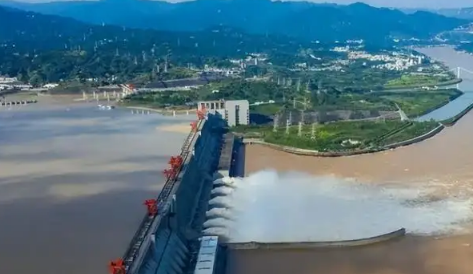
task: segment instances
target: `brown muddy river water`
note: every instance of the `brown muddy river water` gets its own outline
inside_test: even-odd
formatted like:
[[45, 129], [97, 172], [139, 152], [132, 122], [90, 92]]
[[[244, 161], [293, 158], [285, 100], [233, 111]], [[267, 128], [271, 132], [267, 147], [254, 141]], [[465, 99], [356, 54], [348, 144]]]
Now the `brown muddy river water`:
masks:
[[[268, 234], [300, 239], [301, 234], [319, 235], [318, 240], [345, 239], [349, 237], [364, 236], [402, 227], [407, 228], [408, 234], [404, 239], [373, 246], [344, 249], [301, 251], [231, 251], [228, 263], [228, 273], [235, 274], [271, 273], [276, 274], [466, 274], [473, 273], [473, 116], [471, 111], [453, 127], [445, 130], [433, 138], [417, 144], [389, 151], [373, 154], [339, 158], [322, 158], [298, 156], [255, 145], [247, 145], [245, 169], [252, 179], [244, 179], [255, 191], [255, 201], [263, 200], [268, 204], [254, 214], [244, 214], [244, 221], [263, 219], [271, 225], [266, 227], [259, 221], [260, 227], [245, 237], [268, 239]], [[462, 66], [470, 70], [473, 58], [465, 54], [460, 54], [448, 49], [431, 48], [423, 51], [447, 62], [453, 66]], [[269, 176], [262, 179], [263, 170], [286, 185], [292, 183], [291, 187], [277, 193], [277, 182], [261, 191], [252, 185], [262, 185], [254, 181], [268, 181]], [[471, 83], [472, 76], [465, 75], [466, 80], [462, 85], [466, 92], [473, 91]], [[280, 201], [289, 205], [283, 209], [273, 206]], [[268, 216], [279, 215], [279, 218], [269, 218]], [[261, 207], [263, 203], [253, 202]], [[311, 227], [307, 233], [304, 227]]]
[[186, 135], [157, 129], [158, 126], [187, 122], [195, 117], [163, 117], [157, 114], [134, 115], [128, 110], [99, 111], [96, 107], [72, 106], [56, 106], [32, 105], [25, 107], [0, 110], [0, 273], [25, 274], [92, 274], [107, 273], [108, 261], [122, 255], [144, 214], [143, 200], [157, 196], [163, 182], [161, 171], [166, 167], [169, 157], [179, 152]]

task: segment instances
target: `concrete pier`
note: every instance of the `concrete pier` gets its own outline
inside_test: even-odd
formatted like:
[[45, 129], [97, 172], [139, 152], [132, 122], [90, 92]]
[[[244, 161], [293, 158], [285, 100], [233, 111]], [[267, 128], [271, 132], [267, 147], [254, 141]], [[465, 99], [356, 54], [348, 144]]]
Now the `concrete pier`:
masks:
[[[201, 236], [202, 227], [207, 209], [214, 178], [229, 175], [234, 149], [234, 136], [227, 133], [227, 123], [218, 115], [209, 115], [198, 126], [198, 132], [190, 134], [182, 148], [181, 156], [184, 160], [181, 170], [174, 182], [166, 182], [158, 198], [158, 215], [152, 218], [146, 215], [123, 258], [125, 266], [123, 268], [126, 274], [157, 274], [204, 273], [208, 274], [223, 273], [225, 254], [222, 248], [218, 243], [218, 237], [213, 239], [216, 244], [212, 249], [214, 253], [208, 253], [208, 241], [203, 240]], [[202, 262], [209, 264], [208, 259], [203, 260], [203, 255], [212, 257], [212, 267], [202, 266]]]

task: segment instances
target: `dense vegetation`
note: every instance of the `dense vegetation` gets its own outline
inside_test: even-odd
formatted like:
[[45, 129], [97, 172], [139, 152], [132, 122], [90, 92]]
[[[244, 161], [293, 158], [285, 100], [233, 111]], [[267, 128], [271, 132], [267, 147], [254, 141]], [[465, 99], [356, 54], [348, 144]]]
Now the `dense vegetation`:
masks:
[[269, 0], [200, 0], [174, 4], [158, 1], [114, 0], [103, 0], [90, 2], [80, 1], [43, 3], [35, 4], [4, 2], [4, 4], [19, 8], [42, 13], [65, 16], [96, 24], [104, 23], [131, 27], [178, 31], [192, 31], [203, 30], [217, 26], [226, 26], [239, 28], [247, 32], [263, 34], [280, 34], [310, 40], [330, 41], [352, 39], [364, 39], [371, 42], [381, 43], [394, 37], [409, 38], [413, 37], [422, 38], [429, 38], [439, 32], [452, 29], [468, 21], [444, 17], [430, 12], [418, 12], [410, 14], [406, 14], [398, 10], [371, 7], [365, 4], [357, 3], [347, 6], [323, 4], [316, 4], [304, 2], [273, 2]]
[[[56, 82], [60, 80], [77, 80], [83, 82], [87, 79], [92, 79], [96, 82], [118, 82], [141, 77], [146, 80], [175, 78], [176, 71], [172, 71], [172, 67], [185, 67], [189, 64], [200, 67], [205, 64], [212, 65], [225, 66], [230, 58], [240, 58], [251, 52], [280, 53], [296, 53], [303, 44], [283, 37], [250, 35], [232, 29], [222, 28], [199, 32], [167, 32], [152, 30], [129, 29], [120, 27], [90, 25], [66, 18], [24, 12], [0, 7], [0, 73], [19, 77], [23, 80], [31, 80], [33, 84], [41, 84], [47, 82]], [[171, 69], [167, 74], [162, 71], [166, 58]]]
[[[299, 130], [298, 126], [292, 126], [287, 133], [285, 127], [279, 127], [275, 133], [273, 127], [265, 126], [240, 126], [233, 129], [236, 133], [240, 133], [247, 137], [254, 138], [260, 138], [269, 143], [305, 149], [316, 150], [321, 152], [346, 151], [365, 149], [377, 149], [386, 145], [395, 143], [411, 139], [429, 132], [439, 125], [437, 122], [424, 122], [420, 123], [402, 122], [398, 120], [374, 121], [338, 122], [325, 124], [307, 125], [302, 127], [301, 135], [298, 134]], [[314, 134], [311, 133], [314, 128]]]
[[217, 100], [221, 99], [230, 100], [236, 100], [247, 99], [252, 103], [256, 102], [274, 100], [281, 101], [285, 96], [292, 97], [296, 95], [296, 90], [284, 87], [272, 82], [254, 82], [242, 80], [232, 80], [231, 79], [210, 84], [197, 89], [189, 90], [173, 90], [150, 92], [135, 94], [125, 98], [125, 103], [129, 105], [138, 105], [161, 108], [166, 107], [175, 107], [179, 108], [188, 103], [190, 108], [194, 106], [192, 104], [199, 100]]
[[334, 89], [320, 91], [314, 90], [297, 89], [293, 86], [287, 86], [279, 85], [275, 82], [239, 80], [227, 80], [209, 84], [196, 89], [181, 91], [173, 90], [135, 94], [126, 98], [124, 102], [127, 105], [177, 109], [186, 108], [193, 108], [197, 100], [239, 100], [246, 99], [252, 104], [251, 109], [252, 114], [259, 114], [267, 116], [273, 116], [279, 112], [282, 120], [286, 119], [290, 111], [294, 120], [302, 119], [299, 112], [304, 111], [306, 115], [305, 121], [325, 122], [338, 120], [371, 118], [386, 115], [390, 117], [400, 117], [397, 113], [398, 107], [402, 109], [408, 117], [418, 117], [444, 105], [462, 94], [459, 90], [453, 89], [426, 90], [398, 92], [370, 92], [365, 90], [355, 91], [341, 91]]

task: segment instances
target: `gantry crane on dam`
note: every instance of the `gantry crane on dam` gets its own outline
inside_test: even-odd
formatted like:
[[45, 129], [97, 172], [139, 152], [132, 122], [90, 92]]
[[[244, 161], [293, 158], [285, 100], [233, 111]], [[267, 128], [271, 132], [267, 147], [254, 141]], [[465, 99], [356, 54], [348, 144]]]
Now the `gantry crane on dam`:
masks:
[[157, 198], [149, 199], [144, 201], [147, 211], [144, 217], [130, 243], [126, 251], [122, 257], [109, 263], [109, 274], [137, 274], [145, 260], [145, 257], [150, 248], [151, 244], [156, 241], [154, 234], [158, 228], [162, 220], [169, 212], [173, 205], [176, 189], [179, 184], [179, 178], [180, 174], [185, 172], [186, 164], [190, 161], [199, 130], [205, 122], [205, 110], [197, 111], [198, 120], [190, 124], [191, 130], [182, 147], [180, 155], [174, 156], [169, 160], [169, 167], [163, 171], [164, 176], [166, 181], [162, 189]]

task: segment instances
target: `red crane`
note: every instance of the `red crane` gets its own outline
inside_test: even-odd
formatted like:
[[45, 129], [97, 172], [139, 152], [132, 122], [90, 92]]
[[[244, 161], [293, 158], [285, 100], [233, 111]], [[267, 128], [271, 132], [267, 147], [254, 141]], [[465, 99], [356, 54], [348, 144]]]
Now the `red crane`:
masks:
[[145, 200], [144, 205], [146, 205], [149, 217], [150, 216], [156, 216], [158, 213], [158, 207], [157, 200], [155, 199], [147, 199], [149, 200]]
[[197, 122], [195, 121], [191, 123], [190, 124], [190, 125], [192, 129], [192, 131], [197, 132]]
[[125, 265], [123, 259], [118, 259], [114, 261], [111, 261], [109, 264], [109, 270], [110, 274], [126, 274], [125, 267]]
[[180, 156], [174, 156], [169, 160], [169, 164], [170, 164], [172, 169], [176, 171], [177, 171], [178, 168], [182, 165], [183, 161], [182, 157]]
[[206, 109], [204, 108], [200, 109], [202, 110], [197, 110], [197, 115], [199, 120], [203, 120], [205, 117]]
[[171, 179], [175, 177], [176, 175], [176, 171], [172, 169], [165, 169], [163, 172], [164, 176], [165, 174], [166, 179]]

